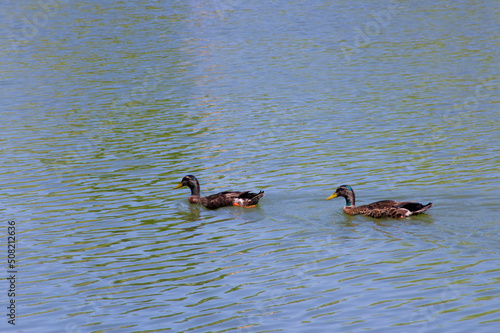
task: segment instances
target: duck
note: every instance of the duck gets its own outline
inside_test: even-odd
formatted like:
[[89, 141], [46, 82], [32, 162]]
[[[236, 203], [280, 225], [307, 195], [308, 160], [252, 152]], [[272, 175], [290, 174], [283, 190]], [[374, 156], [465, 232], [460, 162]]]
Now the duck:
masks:
[[355, 206], [355, 193], [351, 186], [347, 185], [340, 185], [333, 194], [325, 199], [329, 200], [338, 197], [344, 197], [346, 201], [346, 206], [342, 208], [346, 214], [353, 215], [361, 214], [375, 218], [402, 218], [422, 213], [426, 211], [434, 205], [430, 202], [426, 205], [412, 201], [402, 202], [404, 201], [384, 200], [375, 202], [370, 204], [359, 206]]
[[255, 193], [248, 191], [227, 191], [214, 194], [204, 197], [200, 196], [200, 187], [199, 182], [195, 176], [191, 175], [186, 175], [177, 186], [173, 187], [176, 189], [187, 186], [192, 191], [188, 201], [192, 204], [196, 204], [200, 203], [205, 207], [209, 209], [215, 209], [226, 206], [238, 206], [248, 208], [254, 207], [264, 195], [264, 191], [259, 191], [259, 193]]

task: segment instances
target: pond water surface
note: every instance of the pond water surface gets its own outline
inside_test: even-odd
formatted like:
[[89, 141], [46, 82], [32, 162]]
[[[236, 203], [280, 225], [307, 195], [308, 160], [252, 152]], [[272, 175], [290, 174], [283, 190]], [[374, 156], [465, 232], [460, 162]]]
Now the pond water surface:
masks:
[[[2, 277], [0, 332], [363, 332], [494, 332], [500, 326], [500, 206], [499, 63], [498, 4], [493, 1], [269, 1], [86, 1], [51, 2], [13, 1], [2, 3], [1, 101], [2, 165], [0, 173], [3, 267], [7, 261], [7, 220], [16, 221], [16, 326], [7, 323], [7, 281]], [[342, 211], [343, 199], [325, 200], [341, 183], [353, 186], [359, 204], [385, 199], [416, 200], [435, 204], [426, 214], [400, 220], [346, 216]], [[172, 190], [186, 173], [196, 175], [205, 194], [226, 190], [265, 190], [266, 195], [255, 209], [232, 207], [210, 210], [188, 203], [189, 190]]]

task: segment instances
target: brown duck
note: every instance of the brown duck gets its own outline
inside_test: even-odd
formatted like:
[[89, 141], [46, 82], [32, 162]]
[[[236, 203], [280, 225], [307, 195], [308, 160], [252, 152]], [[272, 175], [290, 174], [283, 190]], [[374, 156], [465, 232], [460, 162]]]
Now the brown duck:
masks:
[[332, 195], [326, 199], [329, 200], [339, 196], [344, 197], [346, 201], [346, 206], [343, 208], [344, 212], [350, 215], [355, 215], [360, 214], [376, 218], [381, 218], [385, 217], [394, 218], [401, 218], [422, 213], [432, 207], [432, 202], [425, 205], [415, 202], [405, 202], [389, 200], [378, 201], [367, 205], [357, 206], [355, 204], [355, 195], [351, 186], [345, 185], [340, 185]]
[[201, 197], [200, 192], [200, 186], [196, 177], [192, 175], [187, 175], [182, 179], [181, 183], [174, 187], [175, 189], [186, 186], [190, 187], [191, 195], [189, 198], [189, 202], [193, 204], [201, 203], [204, 206], [209, 209], [215, 209], [226, 206], [239, 206], [249, 208], [254, 207], [264, 195], [264, 191], [260, 191], [259, 193], [253, 193], [249, 191], [240, 192], [234, 191], [227, 191], [214, 194], [205, 197]]

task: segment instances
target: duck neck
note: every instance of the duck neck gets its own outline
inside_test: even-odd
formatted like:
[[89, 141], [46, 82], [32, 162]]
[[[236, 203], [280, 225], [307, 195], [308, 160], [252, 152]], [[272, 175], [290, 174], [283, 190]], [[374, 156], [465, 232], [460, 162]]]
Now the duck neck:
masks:
[[350, 192], [352, 193], [348, 193], [345, 197], [346, 203], [346, 207], [354, 207], [355, 205], [355, 197], [354, 192]]
[[196, 180], [188, 185], [191, 191], [191, 196], [198, 197], [200, 197], [200, 186], [198, 181]]

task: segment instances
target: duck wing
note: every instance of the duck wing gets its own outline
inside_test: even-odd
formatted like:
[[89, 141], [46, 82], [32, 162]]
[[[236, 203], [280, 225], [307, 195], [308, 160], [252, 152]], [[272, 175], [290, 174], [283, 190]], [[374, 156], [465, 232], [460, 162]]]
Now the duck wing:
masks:
[[201, 198], [201, 202], [206, 208], [213, 209], [226, 206], [230, 206], [234, 205], [247, 207], [248, 206], [252, 206], [258, 203], [259, 199], [264, 196], [263, 190], [258, 193], [253, 193], [249, 191], [226, 191], [215, 194], [210, 195], [206, 197]]
[[260, 190], [259, 193], [255, 193], [247, 191], [246, 192], [242, 192], [234, 202], [233, 205], [241, 206], [246, 207], [250, 207], [256, 205], [259, 201], [264, 195], [264, 191]]
[[417, 202], [401, 202], [398, 206], [398, 208], [407, 210], [411, 213], [407, 216], [412, 215], [414, 215], [419, 214], [424, 212], [433, 206], [431, 202], [425, 205]]
[[425, 212], [428, 209], [432, 207], [432, 203], [428, 203], [427, 205], [411, 201], [412, 202], [403, 202], [391, 200], [384, 200], [361, 206], [357, 207], [358, 213], [368, 216], [378, 218], [384, 217], [397, 218], [401, 218]]
[[369, 204], [356, 207], [357, 213], [376, 218], [389, 217], [396, 218], [400, 218], [406, 216], [408, 210], [399, 206], [404, 203], [398, 201], [390, 200], [382, 200]]

